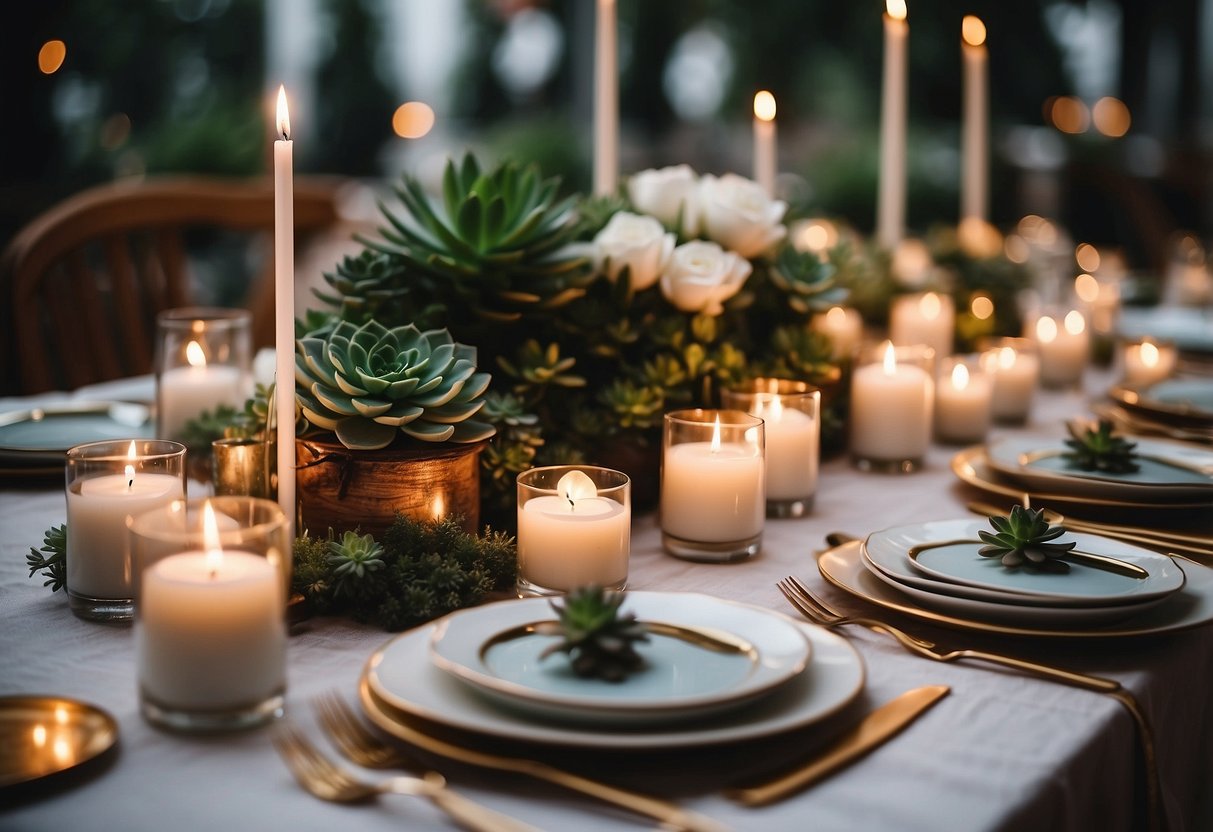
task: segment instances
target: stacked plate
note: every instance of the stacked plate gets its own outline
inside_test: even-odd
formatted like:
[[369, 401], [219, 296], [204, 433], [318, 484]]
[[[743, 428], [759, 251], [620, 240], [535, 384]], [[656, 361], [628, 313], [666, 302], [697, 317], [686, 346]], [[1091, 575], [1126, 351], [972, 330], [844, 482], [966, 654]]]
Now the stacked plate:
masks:
[[23, 476], [62, 475], [66, 450], [78, 444], [109, 439], [152, 437], [153, 430], [150, 407], [132, 402], [65, 402], [0, 413], [0, 473]]
[[1109, 392], [1109, 398], [1132, 418], [1151, 424], [1170, 426], [1174, 429], [1191, 432], [1201, 435], [1213, 430], [1213, 378], [1203, 377], [1186, 377], [1168, 379], [1148, 385], [1115, 385]]
[[555, 619], [547, 599], [512, 600], [459, 611], [432, 624], [401, 634], [375, 653], [364, 670], [362, 703], [373, 721], [390, 731], [393, 723], [408, 724], [417, 719], [494, 738], [553, 745], [601, 748], [677, 748], [753, 739], [813, 724], [843, 708], [862, 688], [865, 672], [857, 653], [838, 636], [768, 610], [690, 593], [629, 592], [623, 608], [651, 625], [650, 641], [638, 648], [646, 664], [620, 684], [578, 678], [562, 653], [540, 659], [541, 652], [559, 638], [534, 633], [533, 624]]

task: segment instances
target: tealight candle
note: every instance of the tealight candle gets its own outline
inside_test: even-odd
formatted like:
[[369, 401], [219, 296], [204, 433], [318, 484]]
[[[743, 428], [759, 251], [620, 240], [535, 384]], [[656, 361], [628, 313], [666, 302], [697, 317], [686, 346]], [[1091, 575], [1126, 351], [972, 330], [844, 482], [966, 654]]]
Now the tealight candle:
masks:
[[157, 362], [157, 434], [164, 438], [180, 438], [187, 423], [205, 411], [213, 411], [222, 404], [239, 409], [252, 392], [250, 364], [250, 313], [246, 310], [204, 309], [187, 308], [167, 310], [158, 316], [159, 350]]
[[1162, 380], [1170, 376], [1174, 371], [1178, 357], [1175, 345], [1168, 342], [1160, 342], [1148, 338], [1135, 342], [1124, 343], [1122, 352], [1123, 380], [1129, 384], [1148, 385]]
[[178, 443], [158, 440], [123, 440], [89, 443], [71, 448], [66, 455], [67, 558], [66, 585], [70, 609], [81, 618], [106, 621], [129, 620], [133, 614], [133, 590], [125, 524], [128, 517], [184, 498], [184, 460], [186, 447]]
[[1036, 387], [1039, 381], [1040, 367], [1033, 341], [1021, 338], [1001, 338], [988, 342], [992, 346], [981, 356], [982, 367], [992, 379], [992, 415], [995, 420], [1006, 423], [1024, 423], [1030, 413]]
[[932, 423], [933, 385], [930, 368], [933, 358], [932, 350], [920, 346], [896, 348], [886, 340], [875, 354], [864, 354], [852, 378], [851, 416], [851, 452], [859, 468], [895, 472], [910, 472], [918, 469], [930, 443]]
[[863, 322], [858, 310], [835, 306], [824, 313], [818, 314], [811, 319], [810, 326], [812, 330], [823, 334], [830, 340], [833, 350], [833, 357], [839, 359], [850, 359], [862, 341], [863, 333]]
[[586, 466], [554, 466], [529, 470], [518, 475], [517, 544], [519, 567], [518, 590], [521, 596], [561, 593], [592, 584], [611, 589], [622, 589], [626, 586], [630, 548], [630, 479], [623, 473], [605, 468]]
[[1090, 344], [1085, 318], [1079, 310], [1071, 310], [1064, 315], [1043, 314], [1036, 320], [1033, 330], [1040, 360], [1040, 377], [1043, 384], [1049, 387], [1062, 387], [1077, 384], [1081, 379], [1089, 358]]
[[934, 292], [927, 292], [921, 294], [903, 295], [894, 299], [890, 313], [890, 339], [895, 346], [910, 346], [921, 343], [934, 350], [936, 356], [940, 358], [951, 355], [955, 322], [955, 309], [952, 297]]
[[[169, 522], [160, 508], [132, 520], [131, 533], [138, 551], [142, 540], [148, 544], [142, 553], [162, 550], [167, 539], [177, 540], [185, 550], [142, 563], [136, 625], [136, 649], [141, 710], [147, 719], [160, 727], [188, 731], [209, 731], [247, 727], [264, 722], [284, 710], [286, 634], [284, 576], [290, 551], [285, 532], [285, 517], [275, 503], [252, 498], [227, 497], [191, 504], [187, 511], [201, 517], [201, 521]], [[217, 513], [233, 518], [237, 527], [220, 531]]]
[[812, 506], [817, 487], [820, 447], [820, 423], [819, 416], [821, 392], [806, 383], [793, 380], [758, 378], [744, 388], [724, 391], [722, 397], [725, 407], [746, 411], [763, 419], [766, 448], [766, 473], [765, 483], [768, 517], [798, 517], [808, 513]]
[[696, 409], [667, 413], [664, 419], [660, 509], [664, 548], [674, 556], [703, 561], [733, 561], [750, 557], [760, 551], [765, 512], [764, 420], [739, 411]]
[[955, 357], [945, 361], [936, 388], [935, 411], [935, 435], [939, 441], [953, 443], [969, 443], [983, 440], [988, 432], [991, 420], [992, 386], [990, 378], [976, 361], [967, 361]]

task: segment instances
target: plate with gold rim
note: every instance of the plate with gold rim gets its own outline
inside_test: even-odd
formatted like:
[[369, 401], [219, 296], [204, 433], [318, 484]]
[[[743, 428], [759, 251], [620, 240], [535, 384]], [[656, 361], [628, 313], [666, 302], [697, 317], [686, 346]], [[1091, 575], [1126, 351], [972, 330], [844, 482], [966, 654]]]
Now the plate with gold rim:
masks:
[[113, 747], [118, 739], [118, 724], [110, 714], [90, 704], [61, 696], [0, 696], [0, 789], [15, 787], [78, 767], [98, 757]]
[[1166, 422], [1204, 428], [1213, 427], [1213, 379], [1198, 377], [1177, 377], [1147, 384], [1116, 384], [1109, 391], [1109, 397], [1124, 407]]
[[818, 569], [825, 580], [851, 595], [881, 607], [938, 625], [995, 634], [1051, 638], [1110, 638], [1148, 635], [1185, 630], [1213, 623], [1213, 570], [1188, 561], [1177, 562], [1185, 574], [1185, 586], [1161, 602], [1129, 618], [1099, 626], [1059, 626], [1046, 620], [1035, 624], [996, 622], [920, 607], [910, 597], [878, 579], [862, 562], [862, 542], [854, 541], [820, 552], [817, 556]]

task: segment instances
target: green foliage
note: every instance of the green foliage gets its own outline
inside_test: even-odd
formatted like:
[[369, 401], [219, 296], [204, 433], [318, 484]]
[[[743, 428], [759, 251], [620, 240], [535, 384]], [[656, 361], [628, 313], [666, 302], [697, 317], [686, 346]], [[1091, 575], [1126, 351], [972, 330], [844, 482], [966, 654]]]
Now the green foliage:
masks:
[[329, 554], [328, 562], [332, 569], [334, 594], [340, 595], [350, 591], [349, 587], [369, 573], [377, 571], [385, 565], [382, 559], [383, 547], [375, 541], [372, 535], [359, 535], [353, 531], [346, 531], [340, 540], [329, 540], [328, 545]]
[[577, 676], [620, 682], [643, 665], [643, 659], [636, 650], [637, 643], [648, 641], [648, 629], [631, 614], [620, 614], [619, 610], [627, 593], [610, 591], [592, 585], [575, 589], [565, 596], [563, 605], [554, 599], [550, 603], [558, 618], [557, 622], [540, 622], [535, 631], [545, 635], [560, 635], [560, 640], [547, 647], [540, 655], [541, 660], [557, 652], [566, 654]]
[[979, 554], [985, 557], [1000, 557], [1004, 566], [1048, 567], [1055, 571], [1065, 571], [1069, 566], [1057, 560], [1076, 546], [1076, 542], [1062, 543], [1050, 542], [1064, 534], [1066, 530], [1061, 526], [1051, 526], [1043, 519], [1043, 509], [1028, 509], [1016, 504], [1007, 516], [996, 516], [988, 519], [995, 533], [979, 529], [978, 535], [986, 545], [979, 549]]
[[67, 530], [66, 525], [53, 526], [44, 532], [44, 540], [41, 549], [31, 548], [27, 558], [30, 579], [37, 573], [46, 578], [43, 585], [51, 587], [53, 593], [64, 587], [66, 579], [66, 550]]
[[1072, 437], [1064, 441], [1069, 450], [1062, 454], [1069, 466], [1080, 470], [1113, 473], [1128, 473], [1137, 471], [1141, 468], [1137, 461], [1136, 444], [1114, 434], [1112, 421], [1101, 419], [1095, 429], [1072, 423], [1066, 426]]

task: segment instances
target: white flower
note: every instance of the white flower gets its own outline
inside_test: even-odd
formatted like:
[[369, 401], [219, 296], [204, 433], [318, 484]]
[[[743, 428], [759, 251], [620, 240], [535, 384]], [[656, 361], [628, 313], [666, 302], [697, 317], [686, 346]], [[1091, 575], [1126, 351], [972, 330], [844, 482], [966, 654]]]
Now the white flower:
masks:
[[703, 229], [708, 237], [745, 258], [753, 258], [766, 252], [786, 235], [786, 228], [781, 222], [787, 208], [786, 202], [771, 199], [759, 184], [735, 174], [727, 174], [718, 178], [706, 174], [700, 181], [698, 202]]
[[695, 237], [699, 227], [699, 209], [697, 201], [697, 176], [690, 166], [683, 164], [676, 166], [645, 170], [630, 176], [627, 185], [630, 201], [637, 210], [655, 217], [668, 228], [675, 228], [681, 211], [683, 234], [687, 237]]
[[658, 280], [674, 248], [676, 241], [675, 235], [666, 231], [657, 219], [621, 211], [615, 214], [593, 240], [596, 248], [595, 259], [600, 271], [604, 270], [613, 282], [625, 266], [629, 267], [632, 288], [637, 291], [650, 287]]
[[723, 302], [736, 294], [741, 289], [752, 270], [750, 262], [731, 251], [724, 251], [716, 242], [692, 241], [675, 248], [661, 277], [661, 288], [664, 295], [674, 306], [685, 312], [700, 312], [712, 316], [721, 315]]

